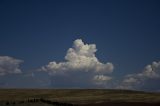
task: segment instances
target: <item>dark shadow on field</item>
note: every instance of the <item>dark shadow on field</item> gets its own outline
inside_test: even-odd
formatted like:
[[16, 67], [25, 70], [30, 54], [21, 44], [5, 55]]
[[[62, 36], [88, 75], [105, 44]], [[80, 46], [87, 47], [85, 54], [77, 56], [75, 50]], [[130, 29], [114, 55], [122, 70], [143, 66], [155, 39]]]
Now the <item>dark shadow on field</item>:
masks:
[[43, 106], [43, 104], [46, 106], [46, 104], [49, 104], [47, 106], [76, 106], [70, 103], [66, 103], [53, 101], [48, 100], [41, 98], [39, 99], [30, 99], [22, 101], [5, 101], [0, 105], [7, 106], [27, 106], [28, 103], [28, 106], [38, 106], [39, 105]]

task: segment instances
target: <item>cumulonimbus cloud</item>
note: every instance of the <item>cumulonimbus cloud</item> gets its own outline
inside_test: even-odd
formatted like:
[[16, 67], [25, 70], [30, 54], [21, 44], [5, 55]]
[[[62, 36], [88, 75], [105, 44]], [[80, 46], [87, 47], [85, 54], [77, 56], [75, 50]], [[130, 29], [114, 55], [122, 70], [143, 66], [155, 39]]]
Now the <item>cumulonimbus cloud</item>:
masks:
[[[94, 44], [84, 44], [84, 42], [80, 39], [78, 39], [73, 42], [73, 47], [68, 49], [67, 53], [65, 57], [65, 61], [64, 62], [60, 62], [58, 63], [54, 61], [53, 62], [49, 62], [49, 64], [41, 68], [43, 69], [40, 70], [48, 72], [51, 75], [62, 75], [70, 73], [82, 72], [91, 73], [87, 75], [92, 75], [93, 77], [91, 80], [94, 81], [98, 82], [102, 81], [103, 82], [111, 78], [104, 76], [104, 75], [112, 72], [114, 67], [112, 63], [108, 62], [109, 63], [104, 63], [100, 62], [96, 56], [95, 57], [96, 50], [97, 52], [96, 45]], [[98, 77], [99, 76], [94, 77], [94, 76], [97, 75], [102, 75]], [[90, 78], [89, 76], [88, 78]]]
[[23, 61], [18, 59], [12, 58], [14, 57], [4, 56], [0, 56], [0, 76], [8, 74], [14, 74], [21, 73], [21, 71], [19, 67], [20, 65]]
[[148, 79], [155, 79], [160, 78], [160, 62], [152, 62], [152, 64], [146, 66], [142, 72], [141, 73], [133, 74], [126, 75], [122, 82], [121, 83], [118, 87], [118, 88], [125, 89], [134, 89], [135, 86], [136, 88], [138, 84], [142, 84], [143, 83]]

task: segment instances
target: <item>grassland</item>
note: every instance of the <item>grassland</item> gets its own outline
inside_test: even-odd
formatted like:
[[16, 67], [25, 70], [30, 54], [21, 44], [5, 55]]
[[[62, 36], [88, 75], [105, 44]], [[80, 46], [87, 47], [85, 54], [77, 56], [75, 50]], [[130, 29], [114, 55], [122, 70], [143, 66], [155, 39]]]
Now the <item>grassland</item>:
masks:
[[[93, 106], [93, 104], [99, 104], [110, 103], [114, 104], [119, 103], [117, 104], [124, 103], [132, 103], [132, 104], [136, 103], [151, 104], [149, 103], [155, 104], [159, 104], [160, 102], [160, 93], [153, 93], [136, 91], [124, 90], [114, 90], [96, 89], [0, 89], [0, 103], [3, 104], [7, 102], [14, 102], [25, 101], [35, 99], [42, 99], [55, 102], [66, 103], [78, 105], [89, 105], [89, 104]], [[38, 104], [34, 104], [34, 106], [51, 106], [49, 105], [40, 103]], [[33, 103], [28, 103], [22, 106], [29, 106], [31, 105], [33, 106]], [[22, 105], [15, 105], [17, 106], [21, 106]], [[112, 105], [107, 105], [110, 106]]]

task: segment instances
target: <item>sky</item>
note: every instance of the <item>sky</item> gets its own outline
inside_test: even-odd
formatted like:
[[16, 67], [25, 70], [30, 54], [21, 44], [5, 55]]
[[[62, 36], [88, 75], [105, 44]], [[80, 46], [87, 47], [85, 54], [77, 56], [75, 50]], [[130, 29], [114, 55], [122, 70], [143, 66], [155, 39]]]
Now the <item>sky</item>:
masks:
[[0, 88], [95, 88], [118, 89], [132, 89], [137, 90], [160, 91], [160, 85], [158, 85], [160, 81], [160, 5], [160, 0], [80, 0], [13, 0], [0, 0]]

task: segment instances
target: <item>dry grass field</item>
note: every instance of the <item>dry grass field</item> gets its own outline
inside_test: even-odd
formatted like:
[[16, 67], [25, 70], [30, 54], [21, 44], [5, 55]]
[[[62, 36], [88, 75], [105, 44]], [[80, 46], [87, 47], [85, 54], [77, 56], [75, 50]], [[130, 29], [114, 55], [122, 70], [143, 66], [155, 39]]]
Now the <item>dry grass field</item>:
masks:
[[66, 106], [73, 105], [93, 106], [128, 106], [126, 105], [135, 106], [141, 106], [146, 105], [144, 106], [149, 106], [153, 105], [158, 106], [160, 102], [160, 93], [153, 93], [137, 91], [125, 90], [115, 90], [95, 89], [1, 89], [0, 92], [0, 102], [1, 106], [7, 106], [5, 105], [12, 106], [54, 106], [58, 105], [63, 106], [68, 105]]

